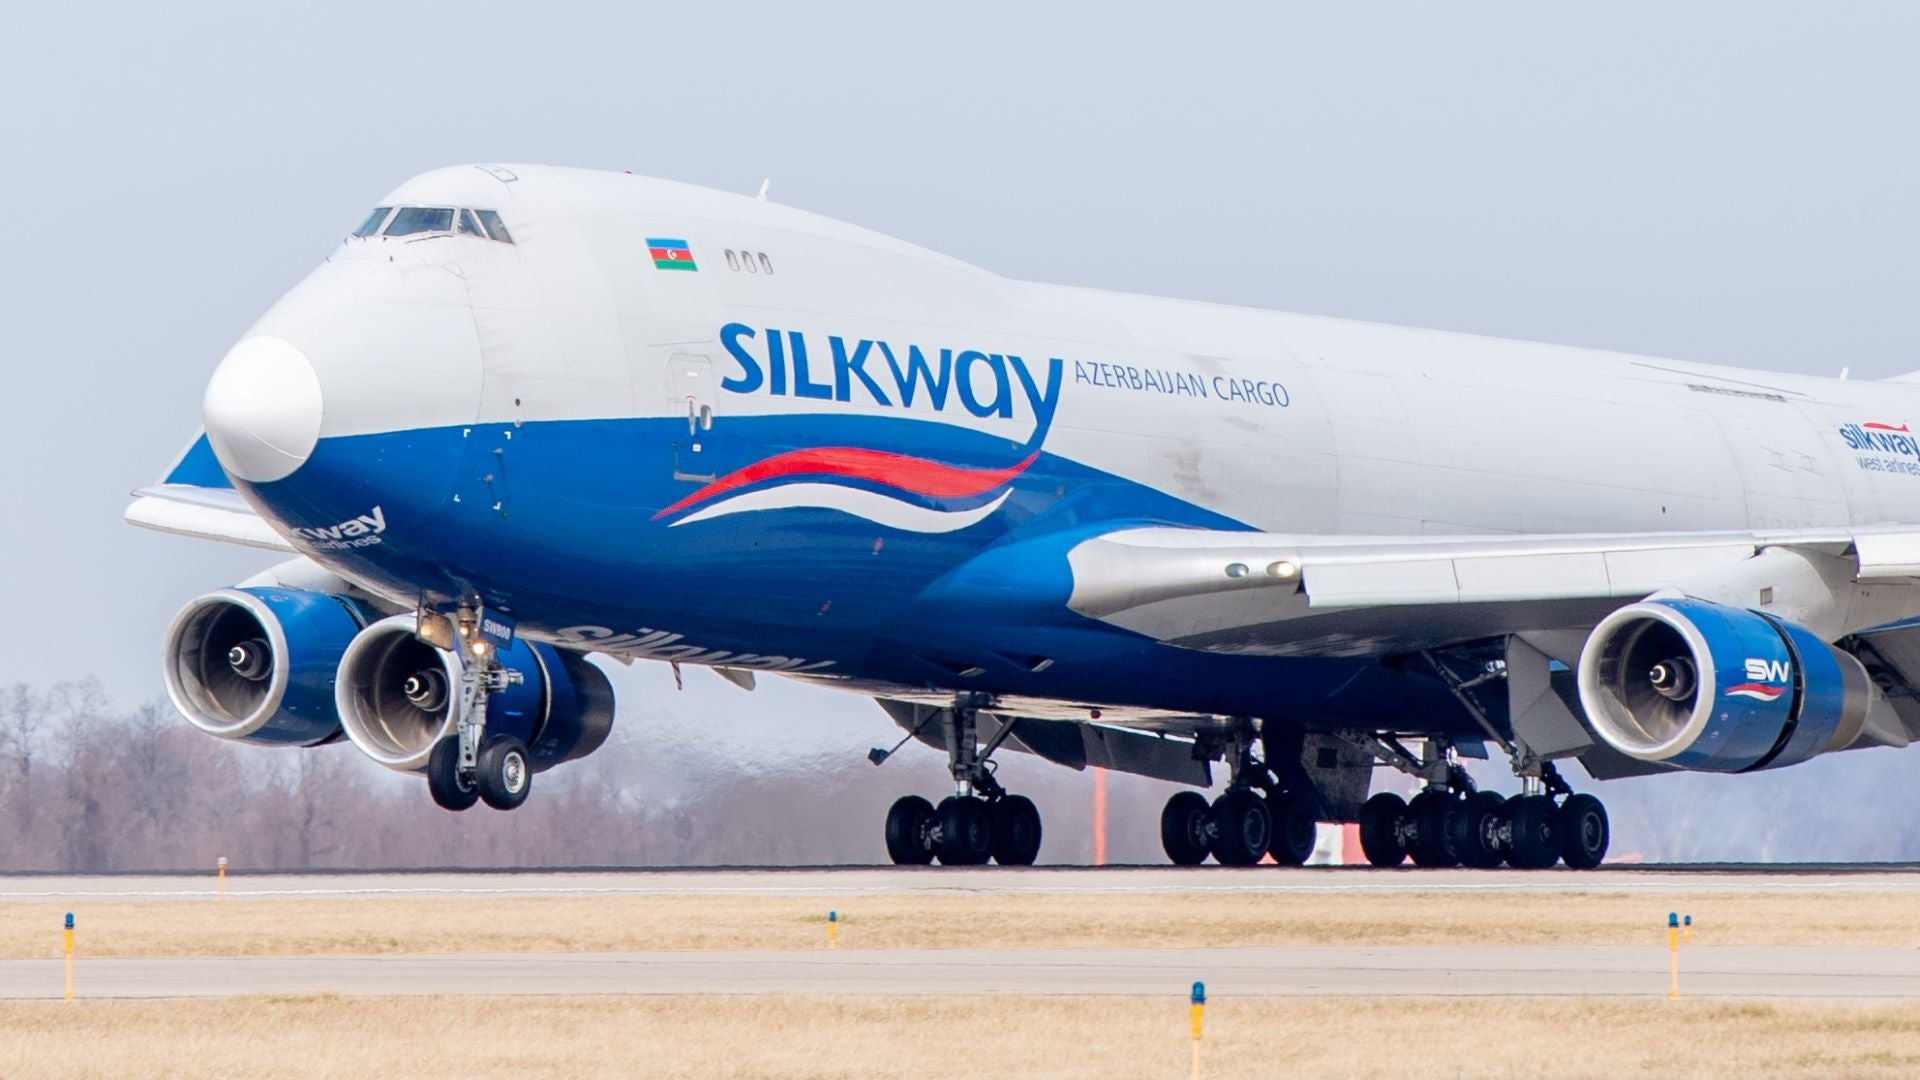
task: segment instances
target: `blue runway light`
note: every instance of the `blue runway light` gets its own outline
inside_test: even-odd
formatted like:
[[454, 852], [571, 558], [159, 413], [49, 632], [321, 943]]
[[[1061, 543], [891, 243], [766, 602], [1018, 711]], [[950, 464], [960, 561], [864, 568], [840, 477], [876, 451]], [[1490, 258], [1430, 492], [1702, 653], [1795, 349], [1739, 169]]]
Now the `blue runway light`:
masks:
[[830, 910], [829, 915], [829, 922], [837, 922], [837, 911]]
[[1670, 929], [1679, 927], [1679, 918], [1677, 913], [1670, 912], [1668, 925]]
[[73, 914], [70, 912], [65, 914], [65, 929], [69, 930], [73, 930], [75, 925], [75, 919]]
[[1191, 1003], [1195, 1005], [1204, 1005], [1206, 1000], [1204, 983], [1200, 981], [1196, 981], [1192, 984], [1191, 999]]

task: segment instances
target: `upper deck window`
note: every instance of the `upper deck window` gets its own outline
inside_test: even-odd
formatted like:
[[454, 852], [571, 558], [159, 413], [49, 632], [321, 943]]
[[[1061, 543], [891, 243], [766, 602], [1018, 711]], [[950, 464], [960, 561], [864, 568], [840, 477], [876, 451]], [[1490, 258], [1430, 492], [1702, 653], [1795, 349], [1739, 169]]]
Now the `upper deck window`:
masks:
[[478, 210], [476, 212], [481, 223], [486, 229], [492, 239], [505, 243], [512, 244], [514, 240], [497, 212], [490, 210]]
[[378, 207], [372, 211], [358, 228], [353, 232], [353, 236], [363, 238], [377, 234], [389, 215], [392, 211], [392, 207]]
[[393, 237], [435, 232], [452, 232], [455, 211], [450, 208], [401, 207], [385, 229], [384, 235]]

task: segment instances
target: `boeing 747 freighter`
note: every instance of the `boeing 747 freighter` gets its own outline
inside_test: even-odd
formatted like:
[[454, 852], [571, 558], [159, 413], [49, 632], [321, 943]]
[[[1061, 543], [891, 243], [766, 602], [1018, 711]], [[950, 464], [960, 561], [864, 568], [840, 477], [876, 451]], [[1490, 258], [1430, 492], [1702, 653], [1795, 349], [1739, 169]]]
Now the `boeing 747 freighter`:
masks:
[[[632, 175], [519, 165], [434, 170], [399, 186], [230, 349], [205, 389], [203, 437], [127, 510], [133, 524], [284, 552], [288, 562], [188, 603], [165, 634], [165, 684], [185, 718], [214, 736], [298, 749], [346, 739], [381, 766], [420, 774], [440, 807], [520, 806], [538, 773], [595, 751], [616, 715], [610, 683], [589, 656], [709, 667], [741, 685], [771, 673], [874, 698], [902, 730], [947, 752], [954, 789], [937, 803], [909, 793], [887, 815], [885, 848], [896, 863], [1032, 864], [1042, 841], [1035, 804], [995, 781], [992, 757], [1010, 751], [1181, 783], [1161, 814], [1163, 846], [1174, 863], [1302, 863], [1319, 822], [1355, 822], [1374, 865], [1597, 866], [1609, 846], [1605, 807], [1574, 782], [1673, 771], [1749, 772], [1919, 737], [1920, 385], [1779, 374], [1019, 281], [863, 229], [759, 199]], [[1477, 789], [1461, 761], [1498, 754], [1522, 781], [1514, 798]], [[1382, 767], [1424, 783], [1411, 802], [1370, 788]]]

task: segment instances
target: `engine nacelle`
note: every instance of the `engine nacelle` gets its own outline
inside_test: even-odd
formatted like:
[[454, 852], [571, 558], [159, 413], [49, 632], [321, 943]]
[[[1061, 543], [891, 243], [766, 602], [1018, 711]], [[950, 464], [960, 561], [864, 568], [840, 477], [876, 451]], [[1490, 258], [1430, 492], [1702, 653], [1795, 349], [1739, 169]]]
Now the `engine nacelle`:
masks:
[[[460, 656], [427, 643], [416, 636], [417, 617], [407, 613], [382, 620], [361, 631], [340, 659], [335, 694], [342, 726], [353, 743], [376, 762], [399, 771], [423, 771], [434, 744], [453, 733], [462, 667]], [[614, 715], [614, 694], [606, 674], [577, 654], [517, 639], [496, 657], [505, 668], [521, 673], [521, 681], [488, 698], [487, 733], [514, 735], [527, 745], [535, 772], [586, 756], [600, 747], [609, 735]]]
[[164, 682], [173, 704], [194, 726], [218, 737], [265, 744], [308, 746], [330, 741], [341, 733], [333, 682], [340, 659], [365, 621], [361, 609], [350, 599], [318, 592], [272, 587], [224, 589], [193, 600], [175, 617], [164, 639]]
[[1859, 662], [1803, 628], [1753, 611], [1692, 599], [1656, 599], [1624, 607], [1603, 619], [1589, 638], [1579, 661], [1578, 682], [1581, 703], [1595, 732], [1614, 749], [1635, 758], [1691, 771], [1736, 772], [1781, 767], [1851, 745], [1860, 738], [1875, 691]]

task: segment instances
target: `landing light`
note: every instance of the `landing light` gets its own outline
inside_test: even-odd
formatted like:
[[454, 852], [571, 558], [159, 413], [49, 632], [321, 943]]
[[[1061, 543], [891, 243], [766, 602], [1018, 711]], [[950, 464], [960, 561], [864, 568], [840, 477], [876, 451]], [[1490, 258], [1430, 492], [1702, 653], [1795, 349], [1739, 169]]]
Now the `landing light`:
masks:
[[1268, 575], [1274, 578], [1284, 580], [1294, 578], [1299, 572], [1299, 567], [1294, 562], [1287, 560], [1279, 560], [1268, 564], [1267, 571]]

